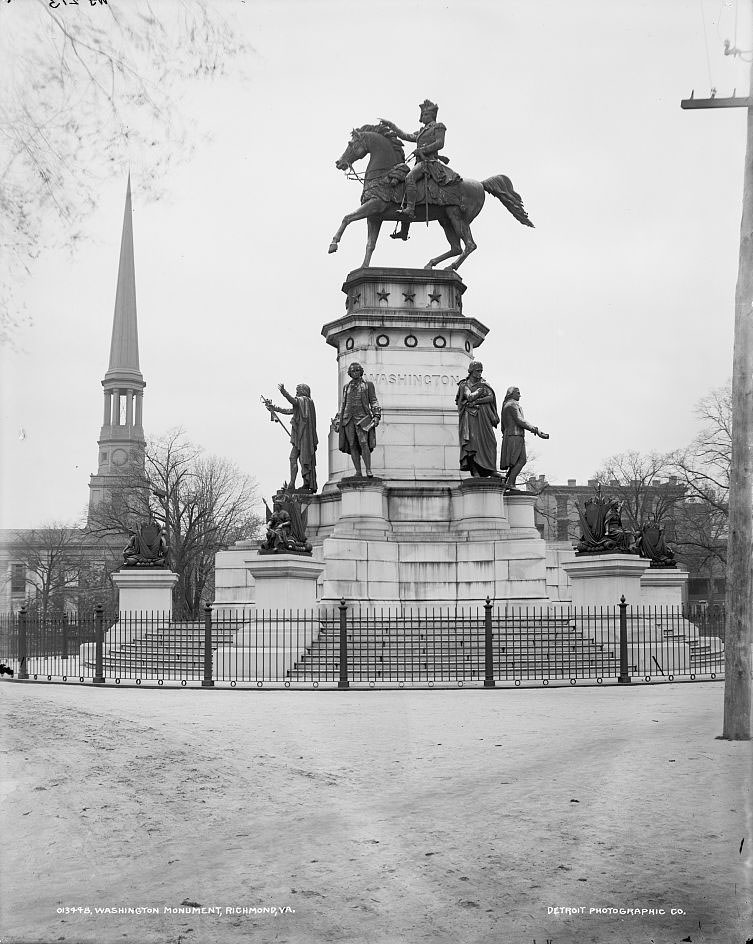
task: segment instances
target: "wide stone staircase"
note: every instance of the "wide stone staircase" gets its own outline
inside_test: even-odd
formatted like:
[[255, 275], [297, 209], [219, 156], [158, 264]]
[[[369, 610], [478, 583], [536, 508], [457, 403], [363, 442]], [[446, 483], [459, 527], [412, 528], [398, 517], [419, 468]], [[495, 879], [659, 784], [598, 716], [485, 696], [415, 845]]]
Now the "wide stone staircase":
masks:
[[[485, 676], [485, 638], [483, 626], [478, 620], [407, 621], [403, 624], [377, 617], [348, 622], [348, 674], [351, 681], [482, 681]], [[494, 620], [492, 638], [494, 677], [500, 680], [543, 678], [605, 677], [618, 674], [618, 661], [613, 643], [599, 643], [565, 617], [548, 616], [526, 621], [522, 627], [516, 618]], [[323, 620], [318, 636], [289, 672], [290, 681], [337, 680], [340, 668], [339, 626], [336, 620]]]
[[715, 673], [719, 674], [724, 672], [725, 660], [724, 643], [717, 637], [699, 637], [698, 639], [689, 641], [690, 653], [690, 664], [696, 674]]
[[[154, 620], [146, 626], [142, 634], [123, 642], [118, 642], [119, 638], [128, 637], [131, 627], [124, 627], [121, 632], [117, 623], [109, 629], [106, 635], [103, 656], [103, 669], [106, 677], [138, 678], [154, 678], [195, 680], [203, 678], [204, 652], [204, 624], [198, 621]], [[212, 633], [212, 648], [229, 645], [235, 640], [235, 628], [214, 625]], [[88, 669], [94, 670], [93, 660], [89, 659], [86, 663]]]
[[723, 673], [725, 657], [723, 641], [715, 636], [703, 636], [666, 629], [663, 633], [663, 637], [666, 642], [676, 646], [687, 646], [687, 669], [692, 673], [698, 674]]

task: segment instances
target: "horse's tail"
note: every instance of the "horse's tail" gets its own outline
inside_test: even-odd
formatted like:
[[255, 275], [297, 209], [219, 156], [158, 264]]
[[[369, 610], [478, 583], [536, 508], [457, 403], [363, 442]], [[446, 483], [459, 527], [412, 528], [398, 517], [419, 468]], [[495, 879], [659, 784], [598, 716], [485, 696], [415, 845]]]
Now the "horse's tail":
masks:
[[534, 225], [530, 220], [519, 195], [514, 189], [510, 180], [506, 175], [501, 174], [486, 179], [481, 182], [484, 190], [501, 201], [511, 214], [523, 225], [533, 227]]

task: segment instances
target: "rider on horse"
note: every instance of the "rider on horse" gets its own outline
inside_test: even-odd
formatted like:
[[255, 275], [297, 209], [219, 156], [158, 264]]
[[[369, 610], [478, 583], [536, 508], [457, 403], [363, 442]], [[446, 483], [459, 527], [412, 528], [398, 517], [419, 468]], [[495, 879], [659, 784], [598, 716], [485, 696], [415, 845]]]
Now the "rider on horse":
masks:
[[382, 123], [392, 129], [402, 140], [415, 142], [417, 146], [415, 152], [416, 164], [407, 176], [405, 182], [406, 207], [400, 214], [408, 221], [415, 219], [415, 210], [418, 180], [424, 179], [427, 189], [430, 177], [440, 188], [461, 179], [458, 174], [443, 165], [449, 164], [448, 159], [438, 153], [444, 146], [446, 126], [436, 121], [439, 106], [427, 99], [420, 106], [420, 120], [423, 126], [415, 133], [406, 133], [389, 120], [381, 119]]

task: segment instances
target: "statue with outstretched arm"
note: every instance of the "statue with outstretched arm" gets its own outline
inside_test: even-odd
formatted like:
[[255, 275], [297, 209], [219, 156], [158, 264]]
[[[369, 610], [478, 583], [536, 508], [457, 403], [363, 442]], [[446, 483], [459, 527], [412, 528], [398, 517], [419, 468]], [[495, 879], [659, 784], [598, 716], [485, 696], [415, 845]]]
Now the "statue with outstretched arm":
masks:
[[509, 490], [514, 490], [517, 477], [527, 461], [525, 442], [525, 432], [528, 431], [543, 439], [548, 439], [549, 435], [526, 421], [519, 403], [521, 394], [518, 387], [508, 387], [501, 411], [502, 435], [502, 442], [500, 460], [500, 469], [506, 472], [504, 487]]
[[273, 415], [277, 413], [292, 415], [290, 435], [291, 448], [290, 459], [290, 474], [289, 489], [294, 490], [297, 477], [299, 464], [302, 476], [304, 489], [312, 493], [317, 492], [316, 463], [316, 453], [318, 442], [316, 427], [316, 412], [310, 388], [307, 384], [297, 384], [295, 397], [285, 389], [284, 383], [280, 383], [277, 388], [290, 404], [290, 408], [277, 407], [269, 400], [264, 399], [264, 403]]

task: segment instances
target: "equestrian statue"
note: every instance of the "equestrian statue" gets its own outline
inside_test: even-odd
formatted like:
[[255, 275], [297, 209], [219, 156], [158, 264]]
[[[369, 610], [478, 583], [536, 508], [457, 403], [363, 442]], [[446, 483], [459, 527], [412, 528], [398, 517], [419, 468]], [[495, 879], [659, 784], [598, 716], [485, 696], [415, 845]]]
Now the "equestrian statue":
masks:
[[[363, 182], [361, 207], [345, 216], [329, 247], [329, 253], [336, 252], [343, 233], [350, 222], [367, 219], [368, 235], [363, 267], [369, 266], [382, 224], [385, 220], [401, 222], [391, 237], [406, 240], [411, 222], [437, 220], [442, 227], [450, 245], [450, 250], [429, 260], [424, 268], [432, 268], [446, 259], [457, 257], [448, 268], [456, 270], [476, 247], [469, 225], [482, 210], [486, 192], [499, 199], [514, 217], [525, 226], [534, 226], [508, 176], [500, 174], [480, 181], [464, 179], [449, 167], [449, 160], [439, 152], [444, 148], [446, 126], [436, 120], [439, 107], [427, 99], [419, 106], [421, 127], [416, 133], [404, 132], [389, 120], [381, 119], [378, 124], [368, 124], [353, 130], [349, 144], [335, 165]], [[407, 160], [415, 159], [413, 169], [408, 165], [401, 141], [411, 141], [417, 146]], [[362, 179], [353, 168], [353, 163], [367, 156], [371, 157]]]

